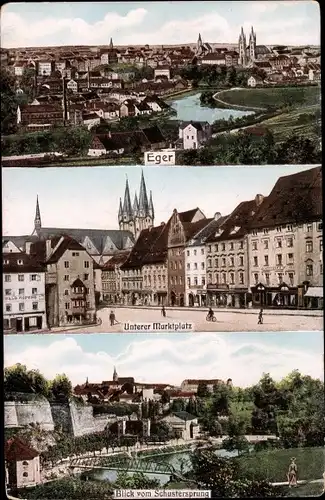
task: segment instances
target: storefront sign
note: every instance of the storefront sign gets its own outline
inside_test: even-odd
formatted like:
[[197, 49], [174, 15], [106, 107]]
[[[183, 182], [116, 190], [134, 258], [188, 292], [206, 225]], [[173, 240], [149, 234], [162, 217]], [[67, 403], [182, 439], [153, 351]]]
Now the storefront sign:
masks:
[[5, 300], [8, 301], [18, 301], [37, 300], [44, 300], [45, 298], [45, 294], [37, 294], [33, 295], [13, 295], [5, 296]]

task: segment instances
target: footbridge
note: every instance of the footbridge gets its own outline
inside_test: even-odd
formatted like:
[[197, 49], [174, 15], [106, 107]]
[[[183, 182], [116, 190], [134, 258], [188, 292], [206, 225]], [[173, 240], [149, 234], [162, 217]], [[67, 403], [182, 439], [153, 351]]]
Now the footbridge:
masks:
[[189, 482], [174, 466], [169, 463], [150, 460], [150, 455], [144, 458], [132, 457], [128, 456], [113, 456], [99, 457], [101, 456], [82, 458], [75, 458], [70, 461], [69, 468], [72, 469], [84, 469], [88, 470], [95, 469], [102, 469], [138, 473], [167, 475], [182, 481]]

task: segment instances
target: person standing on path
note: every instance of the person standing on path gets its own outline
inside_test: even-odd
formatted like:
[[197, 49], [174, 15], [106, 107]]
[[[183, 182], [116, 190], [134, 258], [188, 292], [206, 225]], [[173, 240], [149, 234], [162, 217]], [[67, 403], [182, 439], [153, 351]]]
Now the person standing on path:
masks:
[[163, 317], [166, 317], [166, 311], [164, 306], [162, 306], [161, 313]]
[[297, 486], [297, 468], [296, 459], [294, 456], [291, 460], [287, 476], [289, 485], [289, 487], [296, 486]]
[[258, 324], [263, 324], [263, 309], [260, 309], [258, 317]]
[[110, 326], [114, 326], [115, 324], [115, 320], [116, 320], [114, 311], [112, 310], [109, 316], [110, 324]]

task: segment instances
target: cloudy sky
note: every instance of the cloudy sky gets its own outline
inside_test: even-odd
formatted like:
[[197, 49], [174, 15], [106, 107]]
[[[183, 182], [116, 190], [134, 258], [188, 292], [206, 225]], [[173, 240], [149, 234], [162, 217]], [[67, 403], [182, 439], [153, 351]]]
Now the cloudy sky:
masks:
[[65, 373], [74, 384], [83, 383], [89, 376], [89, 381], [94, 382], [111, 379], [114, 365], [121, 377], [132, 376], [139, 382], [180, 384], [185, 378], [216, 378], [225, 379], [232, 378], [234, 385], [243, 387], [256, 383], [264, 373], [270, 373], [273, 378], [278, 380], [295, 369], [314, 377], [323, 379], [323, 354], [324, 348], [322, 332], [266, 333], [259, 334], [236, 333], [220, 334], [210, 334], [120, 335], [109, 334], [49, 335], [30, 335], [4, 336], [4, 363], [6, 367], [18, 363], [24, 364], [30, 369], [38, 369], [48, 378], [53, 378], [56, 374]]
[[[16, 168], [2, 168], [2, 189], [3, 235], [13, 235], [31, 234], [34, 224], [36, 198], [38, 194], [43, 227], [110, 229], [118, 229], [117, 217], [120, 197], [124, 197], [126, 176], [129, 180], [132, 202], [135, 190], [139, 193], [141, 169], [137, 167], [93, 167], [77, 168], [66, 168], [26, 169]], [[207, 217], [213, 217], [217, 211], [226, 216], [242, 201], [253, 199], [257, 193], [268, 195], [279, 177], [292, 174], [312, 167], [300, 166], [275, 166], [249, 167], [144, 167], [144, 173], [148, 192], [152, 190], [156, 225], [167, 221], [176, 207], [179, 212], [199, 207]]]
[[253, 24], [256, 31], [258, 44], [286, 44], [290, 45], [313, 44], [320, 44], [320, 19], [319, 6], [316, 1], [282, 1], [217, 1], [168, 2], [131, 2], [97, 2], [73, 3], [68, 2], [20, 3], [8, 3], [1, 9], [1, 46], [6, 47], [108, 44], [111, 36], [117, 45], [196, 43], [198, 32], [202, 34], [203, 40], [213, 43], [237, 43], [241, 25], [247, 32]]

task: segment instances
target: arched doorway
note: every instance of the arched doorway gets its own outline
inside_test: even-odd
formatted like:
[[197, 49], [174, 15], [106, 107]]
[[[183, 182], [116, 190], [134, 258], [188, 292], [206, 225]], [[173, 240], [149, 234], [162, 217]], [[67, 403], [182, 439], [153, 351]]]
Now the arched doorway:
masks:
[[190, 293], [188, 299], [189, 297], [189, 306], [192, 307], [194, 306], [194, 297], [192, 293]]
[[171, 294], [170, 299], [171, 297], [171, 306], [175, 306], [176, 304], [176, 295], [174, 291], [172, 291]]

